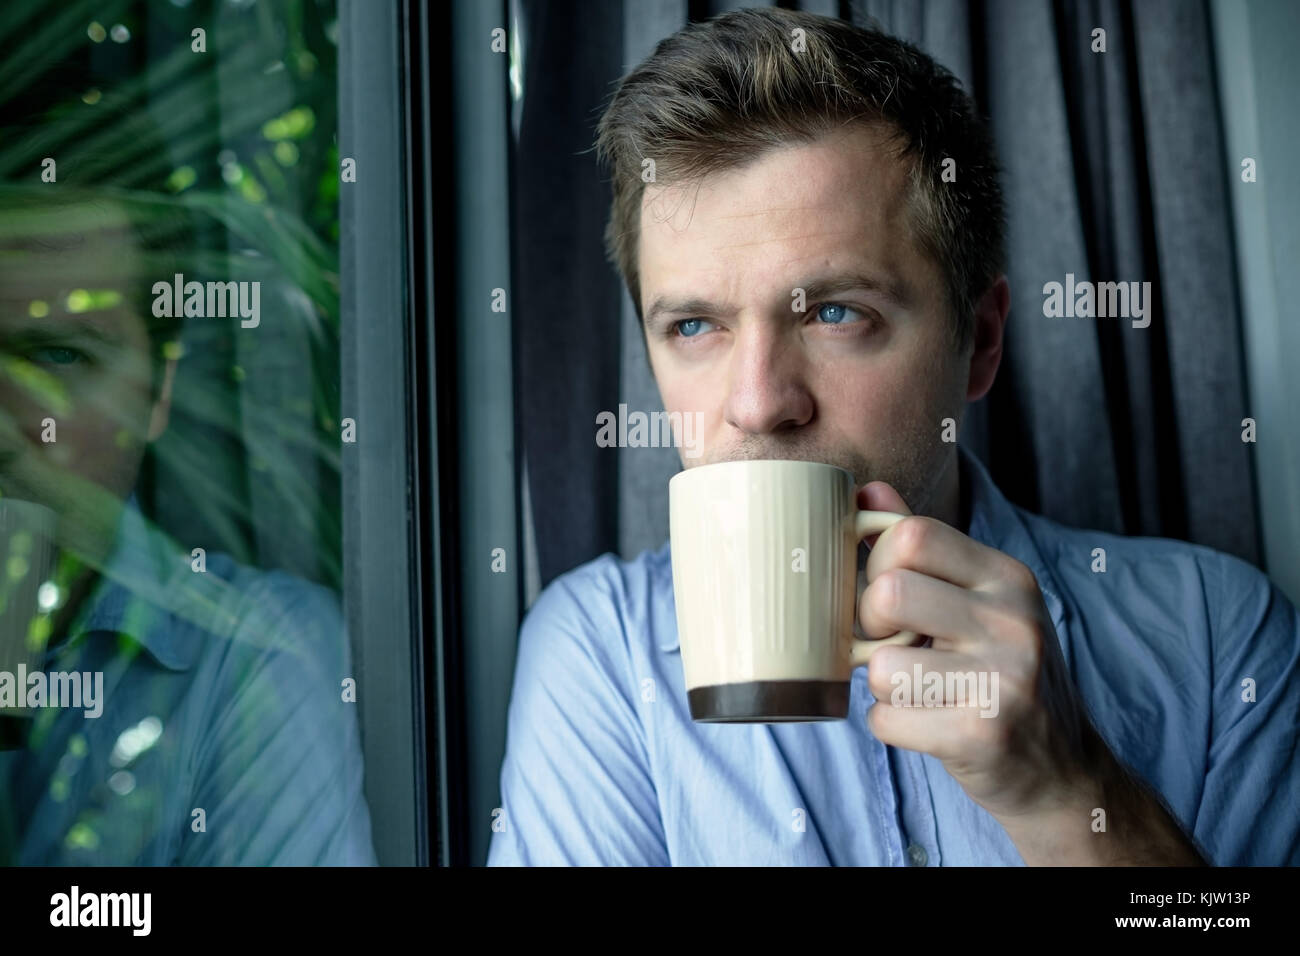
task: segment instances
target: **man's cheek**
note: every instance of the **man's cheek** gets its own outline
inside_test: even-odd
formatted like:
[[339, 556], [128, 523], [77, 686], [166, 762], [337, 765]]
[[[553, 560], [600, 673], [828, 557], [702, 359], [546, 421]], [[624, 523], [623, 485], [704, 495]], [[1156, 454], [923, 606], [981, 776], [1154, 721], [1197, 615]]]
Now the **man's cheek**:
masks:
[[675, 442], [681, 451], [681, 456], [689, 462], [698, 463], [708, 460], [708, 451], [719, 439], [723, 417], [724, 395], [712, 394], [706, 389], [665, 390], [663, 396], [665, 409], [672, 416]]
[[876, 428], [880, 425], [896, 419], [922, 402], [921, 385], [894, 370], [882, 371], [867, 371], [837, 380], [835, 389], [822, 387], [818, 394], [818, 406], [824, 417], [846, 424], [858, 423], [860, 427]]
[[43, 437], [53, 441], [40, 441], [39, 450], [47, 463], [62, 472], [70, 479], [85, 479], [111, 488], [121, 484], [121, 474], [130, 470], [132, 462], [138, 460], [144, 437], [134, 423], [128, 424], [117, 417], [109, 415], [89, 419], [82, 417], [55, 422]]
[[82, 473], [95, 462], [104, 458], [107, 448], [112, 448], [112, 436], [99, 431], [109, 423], [88, 424], [84, 421], [63, 419], [55, 421], [56, 432], [52, 441], [48, 441], [49, 435], [44, 435], [38, 448], [47, 463], [72, 474]]

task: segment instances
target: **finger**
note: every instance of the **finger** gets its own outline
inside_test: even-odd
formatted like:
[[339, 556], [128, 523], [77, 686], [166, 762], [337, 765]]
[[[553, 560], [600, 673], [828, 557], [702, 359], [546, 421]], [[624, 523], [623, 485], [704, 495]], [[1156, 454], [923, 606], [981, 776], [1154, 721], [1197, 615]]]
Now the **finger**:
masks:
[[868, 686], [876, 700], [894, 707], [930, 709], [970, 708], [982, 711], [989, 710], [994, 717], [1000, 710], [1000, 675], [979, 658], [965, 653], [920, 647], [889, 646], [880, 648], [868, 664]]
[[859, 493], [859, 505], [867, 510], [885, 510], [911, 516], [912, 512], [902, 497], [891, 485], [883, 481], [872, 481], [862, 487]]
[[[867, 711], [866, 722], [871, 733], [883, 743], [930, 754], [942, 760], [971, 757], [971, 750], [990, 737], [985, 726], [1000, 717], [1000, 706], [994, 672], [985, 671], [982, 685], [976, 662], [964, 655], [913, 648], [890, 647], [882, 649], [872, 660], [868, 680], [877, 701]], [[939, 683], [952, 692], [940, 695]], [[926, 654], [938, 654], [939, 658], [925, 658]], [[918, 664], [920, 668], [919, 691], [917, 672]]]
[[1002, 580], [1017, 562], [1009, 556], [993, 548], [978, 542], [936, 518], [925, 516], [909, 516], [899, 521], [880, 534], [867, 559], [865, 571], [868, 581], [872, 581], [883, 572], [892, 568], [906, 568], [968, 589], [987, 588]]
[[962, 753], [961, 741], [964, 730], [964, 715], [954, 709], [893, 707], [887, 699], [870, 705], [866, 713], [866, 725], [876, 739], [887, 745], [930, 754], [943, 762], [958, 756]]
[[[857, 494], [857, 504], [862, 510], [885, 511], [905, 515], [913, 514], [900, 494], [887, 483], [882, 481], [872, 481], [860, 488]], [[882, 533], [878, 532], [863, 539], [869, 547], [874, 547]]]
[[964, 589], [942, 580], [904, 568], [892, 568], [876, 577], [860, 594], [858, 604], [858, 621], [865, 638], [882, 638], [904, 630], [930, 636], [942, 650], [980, 644], [986, 637], [984, 625], [980, 617], [981, 605], [991, 599], [981, 593]]

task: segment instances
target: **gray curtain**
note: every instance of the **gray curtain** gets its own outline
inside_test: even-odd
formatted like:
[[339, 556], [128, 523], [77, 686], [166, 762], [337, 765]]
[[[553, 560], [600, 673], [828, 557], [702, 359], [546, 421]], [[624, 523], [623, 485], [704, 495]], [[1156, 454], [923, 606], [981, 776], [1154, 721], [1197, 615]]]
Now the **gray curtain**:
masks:
[[[1252, 462], [1240, 435], [1247, 399], [1228, 189], [1208, 11], [1196, 0], [1077, 0], [806, 1], [784, 5], [875, 25], [928, 51], [961, 80], [991, 121], [1004, 171], [1012, 304], [1003, 363], [991, 393], [969, 408], [959, 440], [982, 459], [1010, 500], [1067, 524], [1121, 533], [1178, 538], [1216, 548], [1263, 566]], [[514, 283], [518, 419], [534, 525], [536, 582], [541, 584], [607, 550], [630, 556], [667, 540], [667, 479], [679, 468], [674, 450], [596, 448], [595, 417], [602, 410], [661, 408], [630, 301], [602, 254], [601, 237], [610, 195], [591, 152], [595, 123], [619, 76], [682, 25], [745, 4], [650, 0], [590, 4], [568, 0], [517, 0], [525, 54], [514, 169]], [[1150, 281], [1154, 299], [1149, 327], [1133, 329], [1127, 320], [1043, 317], [1043, 285], [1071, 273], [1080, 281]], [[1091, 52], [1092, 30], [1106, 29], [1106, 53]]]

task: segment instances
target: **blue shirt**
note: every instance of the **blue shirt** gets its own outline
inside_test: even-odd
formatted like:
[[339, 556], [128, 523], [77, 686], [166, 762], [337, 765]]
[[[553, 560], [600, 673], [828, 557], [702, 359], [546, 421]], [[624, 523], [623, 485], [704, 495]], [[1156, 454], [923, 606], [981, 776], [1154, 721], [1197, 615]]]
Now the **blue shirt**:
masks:
[[103, 672], [102, 714], [89, 718], [83, 709], [41, 708], [28, 726], [26, 747], [0, 752], [0, 862], [27, 865], [374, 865], [369, 816], [362, 792], [361, 752], [355, 704], [343, 700], [342, 681], [352, 675], [342, 621], [332, 591], [281, 572], [262, 572], [239, 565], [224, 554], [208, 554], [203, 574], [147, 523], [132, 498], [122, 512], [112, 555], [62, 645], [48, 655], [45, 671]]
[[[874, 701], [862, 667], [852, 672], [849, 720], [799, 724], [696, 724], [690, 719], [676, 629], [669, 547], [625, 561], [606, 554], [550, 583], [529, 611], [520, 632], [501, 781], [502, 806], [494, 818], [488, 865], [1024, 865], [1006, 831], [929, 755], [884, 745], [869, 732], [864, 713]], [[1296, 609], [1261, 571], [1235, 557], [1187, 543], [1071, 529], [1013, 505], [1000, 493], [977, 458], [959, 448], [961, 480], [971, 485], [971, 537], [1020, 560], [1036, 575], [1070, 672], [1110, 750], [1155, 789], [1215, 865], [1300, 864], [1300, 622]], [[1093, 548], [1105, 548], [1105, 573], [1093, 572]]]

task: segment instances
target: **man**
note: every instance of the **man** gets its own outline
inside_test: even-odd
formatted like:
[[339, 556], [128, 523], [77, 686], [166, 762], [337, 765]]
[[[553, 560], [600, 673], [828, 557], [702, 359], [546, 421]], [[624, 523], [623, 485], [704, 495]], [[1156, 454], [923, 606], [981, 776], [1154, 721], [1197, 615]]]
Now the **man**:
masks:
[[95, 708], [33, 707], [26, 716], [0, 718], [0, 862], [27, 865], [163, 865], [374, 864], [369, 817], [363, 794], [359, 735], [354, 708], [339, 690], [352, 671], [337, 602], [330, 591], [279, 572], [259, 572], [212, 553], [201, 566], [143, 517], [133, 494], [145, 449], [167, 429], [177, 357], [176, 322], [154, 317], [152, 283], [172, 279], [187, 223], [161, 202], [135, 204], [94, 192], [53, 184], [36, 190], [0, 189], [0, 497], [40, 504], [57, 516], [57, 543], [62, 556], [43, 669], [51, 673], [94, 675], [103, 685]]
[[[598, 148], [613, 170], [613, 210], [606, 240], [637, 308], [665, 409], [701, 415], [703, 452], [685, 467], [738, 459], [808, 459], [842, 466], [856, 475], [859, 507], [911, 514], [873, 540], [857, 620], [870, 639], [909, 630], [924, 636], [920, 646], [882, 646], [853, 677], [847, 722], [721, 726], [690, 721], [676, 632], [668, 546], [626, 562], [607, 555], [561, 577], [541, 594], [521, 629], [491, 864], [847, 864], [852, 865], [1275, 864], [1300, 862], [1299, 625], [1296, 610], [1256, 568], [1201, 546], [1070, 529], [1009, 504], [974, 457], [943, 439], [944, 422], [989, 391], [1000, 362], [1009, 297], [1003, 262], [1003, 215], [993, 152], [969, 101], [949, 75], [913, 47], [838, 20], [771, 9], [739, 11], [680, 31], [623, 80], [600, 122]], [[998, 716], [982, 719], [976, 707], [895, 707], [890, 676], [917, 666], [925, 673], [990, 672], [1000, 675]], [[1109, 573], [1090, 573], [1092, 548], [1106, 548]]]

